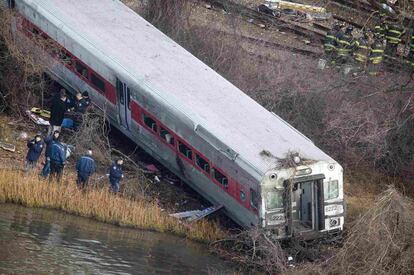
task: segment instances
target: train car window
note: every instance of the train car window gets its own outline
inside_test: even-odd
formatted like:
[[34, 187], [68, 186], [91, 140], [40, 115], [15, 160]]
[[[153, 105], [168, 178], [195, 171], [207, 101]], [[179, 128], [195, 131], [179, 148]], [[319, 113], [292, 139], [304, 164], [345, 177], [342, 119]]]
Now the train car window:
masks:
[[197, 154], [196, 155], [196, 163], [198, 167], [199, 167], [207, 173], [211, 172], [210, 171], [210, 166], [208, 162], [203, 158]]
[[187, 146], [181, 142], [179, 140], [178, 145], [179, 143], [178, 148], [180, 153], [181, 153], [189, 159], [192, 160], [193, 158], [192, 154], [192, 150]]
[[250, 189], [250, 203], [252, 207], [257, 208], [258, 208], [258, 196], [256, 191], [252, 189]]
[[105, 84], [96, 74], [92, 73], [91, 74], [91, 81], [94, 86], [100, 90], [100, 91], [105, 92]]
[[40, 34], [39, 30], [35, 27], [32, 27], [31, 32], [35, 35], [39, 35]]
[[87, 79], [88, 79], [88, 71], [86, 67], [82, 64], [80, 62], [76, 62], [75, 64], [75, 68], [78, 73]]
[[244, 192], [245, 191], [240, 191], [240, 198], [243, 202], [244, 201], [246, 200], [246, 196]]
[[157, 125], [155, 120], [148, 116], [144, 114], [143, 113], [143, 118], [145, 125], [151, 129], [152, 131], [157, 132]]
[[220, 172], [216, 169], [213, 168], [213, 175], [215, 180], [226, 188], [228, 187], [228, 180], [226, 176], [225, 176]]
[[174, 146], [175, 144], [175, 140], [171, 133], [167, 130], [162, 127], [160, 129], [160, 137], [163, 139], [169, 144]]
[[72, 61], [70, 56], [63, 50], [62, 49], [59, 53], [59, 58], [66, 64], [67, 64], [71, 65]]

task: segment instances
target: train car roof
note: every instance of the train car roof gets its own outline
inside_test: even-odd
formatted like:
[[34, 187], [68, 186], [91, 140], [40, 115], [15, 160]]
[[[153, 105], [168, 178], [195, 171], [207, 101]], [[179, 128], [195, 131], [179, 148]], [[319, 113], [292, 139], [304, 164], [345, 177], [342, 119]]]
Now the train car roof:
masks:
[[167, 101], [180, 103], [186, 114], [213, 134], [258, 170], [264, 173], [269, 169], [274, 168], [275, 161], [263, 156], [263, 152], [268, 152], [278, 158], [285, 158], [289, 152], [298, 152], [302, 158], [319, 161], [334, 161], [308, 139], [280, 118], [268, 111], [224, 78], [195, 57], [118, 0], [25, 0], [29, 4], [34, 3], [47, 11], [46, 17], [53, 16], [61, 21], [64, 26], [79, 34], [83, 40], [79, 43], [88, 43], [105, 54], [138, 79], [142, 80]]

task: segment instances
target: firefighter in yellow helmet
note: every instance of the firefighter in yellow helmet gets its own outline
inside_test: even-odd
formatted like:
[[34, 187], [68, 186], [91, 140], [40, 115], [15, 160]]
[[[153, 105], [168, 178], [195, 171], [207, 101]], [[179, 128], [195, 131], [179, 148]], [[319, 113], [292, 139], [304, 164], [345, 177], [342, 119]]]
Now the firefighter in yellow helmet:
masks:
[[355, 43], [355, 47], [354, 58], [360, 70], [365, 70], [366, 66], [367, 66], [368, 60], [369, 57], [371, 52], [371, 48], [369, 44], [369, 37], [367, 32], [364, 32], [363, 36], [356, 40]]
[[352, 35], [353, 27], [349, 25], [346, 29], [345, 33], [341, 32], [338, 33], [337, 38], [337, 50], [338, 60], [339, 64], [344, 64], [350, 61], [350, 57], [355, 46], [355, 41]]
[[409, 41], [409, 52], [407, 57], [407, 61], [409, 62], [411, 69], [414, 69], [414, 29], [413, 32], [411, 34]]
[[397, 22], [394, 21], [389, 24], [388, 24], [385, 37], [387, 44], [386, 42], [385, 54], [391, 57], [392, 57], [396, 56], [398, 47], [402, 40], [402, 36], [403, 36], [405, 32], [404, 28], [400, 26]]
[[374, 42], [371, 46], [371, 49], [369, 59], [369, 74], [373, 76], [377, 76], [379, 74], [380, 68], [381, 67], [384, 55], [384, 43], [382, 38], [376, 37]]
[[339, 32], [341, 27], [339, 24], [335, 24], [332, 29], [328, 31], [325, 37], [324, 42], [324, 49], [326, 57], [326, 58], [331, 64], [335, 64], [336, 60], [337, 50], [337, 41], [336, 37], [338, 32]]

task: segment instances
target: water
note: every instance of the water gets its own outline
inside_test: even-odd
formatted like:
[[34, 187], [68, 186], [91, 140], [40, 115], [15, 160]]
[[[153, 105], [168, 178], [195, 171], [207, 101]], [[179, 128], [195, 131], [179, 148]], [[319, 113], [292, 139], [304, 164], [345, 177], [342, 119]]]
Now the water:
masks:
[[231, 273], [230, 267], [216, 257], [208, 253], [206, 246], [185, 240], [171, 235], [123, 228], [49, 210], [24, 208], [16, 205], [0, 204], [0, 274], [43, 274], [47, 273], [60, 274], [226, 274]]

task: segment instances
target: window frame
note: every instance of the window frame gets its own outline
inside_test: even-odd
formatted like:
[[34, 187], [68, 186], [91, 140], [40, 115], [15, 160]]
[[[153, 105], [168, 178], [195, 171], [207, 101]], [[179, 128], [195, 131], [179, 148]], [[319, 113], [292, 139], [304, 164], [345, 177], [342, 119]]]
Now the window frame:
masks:
[[[252, 188], [250, 188], [250, 201], [249, 199], [250, 203], [250, 206], [255, 209], [258, 209], [259, 205], [259, 196], [257, 191]], [[255, 197], [256, 199], [256, 204], [253, 203], [253, 198]], [[255, 194], [254, 196], [252, 195]]]
[[[90, 85], [100, 92], [101, 93], [106, 93], [106, 81], [95, 72], [94, 71], [90, 71], [88, 75], [89, 77], [89, 81]], [[103, 86], [103, 90], [94, 83], [93, 80], [94, 77], [98, 80], [102, 82]]]
[[[194, 160], [195, 167], [201, 171], [209, 177], [210, 177], [211, 173], [211, 170], [212, 166], [209, 160], [201, 154], [200, 153], [196, 151], [195, 156], [195, 162]], [[205, 170], [197, 164], [197, 158], [199, 158], [201, 159], [208, 164], [208, 171]]]
[[[142, 115], [141, 115], [143, 126], [151, 132], [154, 133], [158, 133], [159, 131], [159, 124], [156, 118], [144, 110], [142, 108]], [[154, 121], [156, 126], [156, 128], [155, 130], [148, 126], [145, 121], [145, 117], [147, 117]]]
[[[331, 180], [327, 182], [327, 189], [326, 200], [330, 200], [337, 199], [339, 196], [339, 180]], [[333, 197], [329, 196], [332, 194], [332, 189], [331, 191], [332, 184], [334, 184], [336, 185], [335, 196]]]
[[[222, 187], [226, 189], [228, 189], [230, 185], [230, 179], [221, 169], [216, 166], [213, 165], [210, 169], [211, 169], [211, 176], [214, 182], [218, 184]], [[227, 184], [225, 185], [217, 180], [215, 176], [215, 171], [217, 171], [227, 179]]]
[[[160, 127], [159, 136], [162, 141], [169, 146], [175, 151], [177, 140], [177, 139], [173, 131], [172, 131], [167, 127], [160, 123]], [[167, 140], [162, 137], [161, 134], [162, 130], [166, 131], [166, 132], [172, 136], [173, 140], [173, 144], [167, 142]]]
[[[191, 163], [194, 164], [194, 152], [195, 152], [192, 146], [191, 146], [181, 138], [178, 138], [176, 144], [177, 151], [179, 155]], [[186, 147], [191, 150], [191, 158], [190, 158], [180, 151], [180, 144], [184, 145]]]

